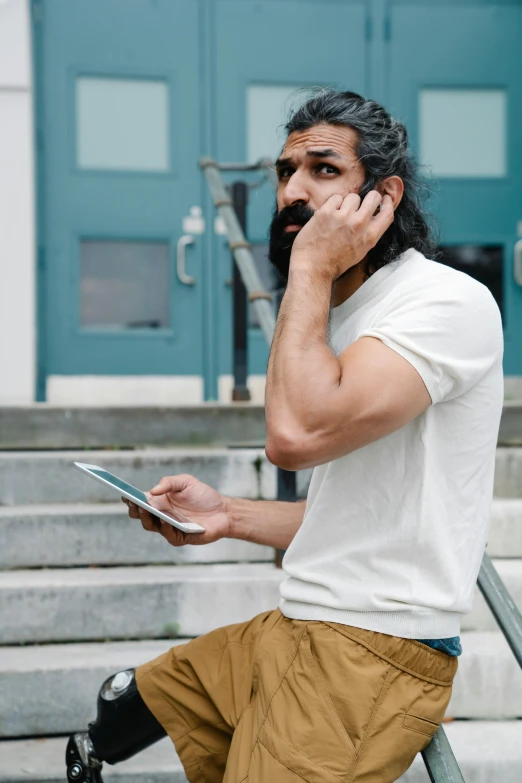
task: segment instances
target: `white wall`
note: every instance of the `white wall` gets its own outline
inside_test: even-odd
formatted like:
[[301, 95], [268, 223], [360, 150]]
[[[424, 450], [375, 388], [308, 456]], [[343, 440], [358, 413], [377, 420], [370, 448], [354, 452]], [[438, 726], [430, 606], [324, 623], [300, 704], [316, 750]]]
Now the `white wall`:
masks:
[[33, 132], [31, 78], [31, 54], [28, 0], [0, 0], [0, 404], [26, 403], [34, 400], [35, 372], [35, 270]]

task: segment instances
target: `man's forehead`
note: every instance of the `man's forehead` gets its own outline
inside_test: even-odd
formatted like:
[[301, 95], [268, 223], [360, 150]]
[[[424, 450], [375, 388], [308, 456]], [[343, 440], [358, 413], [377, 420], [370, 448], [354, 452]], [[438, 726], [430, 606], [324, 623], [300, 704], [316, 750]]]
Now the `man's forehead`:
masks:
[[302, 131], [294, 131], [288, 137], [280, 156], [284, 158], [296, 155], [300, 156], [309, 152], [316, 151], [330, 150], [343, 157], [352, 159], [356, 154], [357, 134], [353, 129], [345, 126], [336, 125], [320, 124]]

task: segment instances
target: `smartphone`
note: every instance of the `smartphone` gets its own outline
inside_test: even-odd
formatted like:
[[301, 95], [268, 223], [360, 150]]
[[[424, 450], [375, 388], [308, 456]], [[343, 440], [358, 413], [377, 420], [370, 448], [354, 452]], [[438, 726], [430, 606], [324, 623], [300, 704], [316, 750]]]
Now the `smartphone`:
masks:
[[205, 528], [197, 523], [191, 521], [183, 515], [177, 512], [174, 516], [171, 512], [167, 513], [151, 505], [148, 500], [144, 492], [131, 485], [99, 466], [84, 463], [74, 462], [75, 467], [99, 482], [113, 489], [120, 497], [122, 496], [185, 533], [198, 533], [205, 532]]

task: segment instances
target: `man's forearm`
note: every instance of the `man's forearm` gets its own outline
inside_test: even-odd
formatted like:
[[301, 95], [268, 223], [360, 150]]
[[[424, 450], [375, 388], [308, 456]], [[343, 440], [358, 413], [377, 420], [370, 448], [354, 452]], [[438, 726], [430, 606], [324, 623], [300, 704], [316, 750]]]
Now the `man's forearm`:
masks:
[[341, 366], [328, 345], [327, 335], [331, 293], [331, 284], [319, 275], [307, 270], [299, 270], [290, 274], [289, 282], [280, 311], [270, 357], [267, 377], [266, 408], [268, 435], [282, 431], [305, 433], [320, 426], [321, 415], [328, 410], [331, 398], [338, 391], [341, 377]]
[[305, 501], [293, 502], [250, 500], [230, 497], [229, 502], [230, 530], [230, 537], [273, 547], [279, 549], [286, 549], [290, 544], [302, 522], [305, 509]]

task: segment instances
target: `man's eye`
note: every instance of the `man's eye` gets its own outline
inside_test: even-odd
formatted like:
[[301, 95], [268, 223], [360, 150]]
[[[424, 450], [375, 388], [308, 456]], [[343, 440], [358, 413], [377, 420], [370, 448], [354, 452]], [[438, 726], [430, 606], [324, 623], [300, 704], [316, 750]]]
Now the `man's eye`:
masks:
[[288, 178], [292, 175], [293, 171], [293, 169], [289, 167], [284, 167], [286, 168], [280, 168], [278, 171], [278, 175], [279, 179], [283, 179]]
[[317, 167], [317, 171], [321, 173], [332, 174], [339, 174], [339, 170], [335, 167], [329, 164], [322, 164]]

